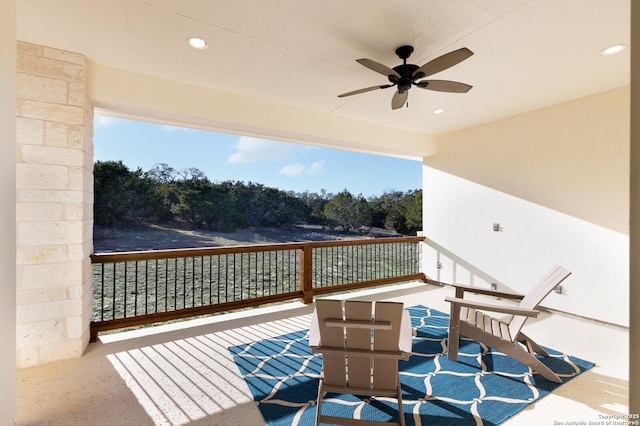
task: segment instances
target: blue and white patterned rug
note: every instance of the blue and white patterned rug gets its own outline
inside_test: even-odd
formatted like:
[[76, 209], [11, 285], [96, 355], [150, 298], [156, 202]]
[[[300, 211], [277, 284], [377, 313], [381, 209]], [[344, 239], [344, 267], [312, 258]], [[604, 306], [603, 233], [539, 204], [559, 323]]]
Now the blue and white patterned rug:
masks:
[[[529, 368], [507, 356], [468, 339], [461, 340], [458, 362], [448, 361], [446, 354], [449, 315], [423, 306], [408, 308], [417, 335], [413, 340], [413, 352], [410, 359], [399, 364], [406, 425], [464, 425], [475, 424], [494, 425], [499, 424], [561, 385], [548, 381], [537, 374], [532, 374]], [[311, 354], [308, 344], [308, 330], [229, 348], [268, 425], [314, 425], [319, 375], [322, 367], [321, 356]], [[323, 403], [323, 414], [373, 419], [383, 421], [397, 420], [397, 402], [391, 398], [367, 398], [348, 395], [328, 394]], [[565, 382], [594, 366], [594, 364], [550, 349], [551, 358], [541, 358]]]

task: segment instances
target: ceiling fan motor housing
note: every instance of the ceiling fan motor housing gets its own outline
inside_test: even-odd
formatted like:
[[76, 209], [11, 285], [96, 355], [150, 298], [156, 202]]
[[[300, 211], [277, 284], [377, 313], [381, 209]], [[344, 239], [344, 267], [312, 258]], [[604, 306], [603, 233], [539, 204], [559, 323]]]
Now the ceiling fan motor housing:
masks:
[[397, 84], [399, 90], [402, 92], [409, 89], [416, 78], [412, 74], [420, 67], [412, 64], [402, 64], [404, 65], [399, 65], [393, 68], [401, 77], [399, 79], [397, 76], [393, 75], [388, 76], [389, 82]]
[[414, 72], [419, 69], [419, 65], [409, 64], [405, 63], [414, 50], [413, 46], [405, 45], [397, 48], [395, 52], [398, 57], [403, 60], [403, 64], [393, 68], [400, 76], [400, 78], [394, 75], [388, 76], [389, 81], [394, 84], [397, 84], [399, 93], [403, 93], [405, 91], [410, 89], [415, 80], [424, 77], [423, 73], [419, 76], [413, 76]]

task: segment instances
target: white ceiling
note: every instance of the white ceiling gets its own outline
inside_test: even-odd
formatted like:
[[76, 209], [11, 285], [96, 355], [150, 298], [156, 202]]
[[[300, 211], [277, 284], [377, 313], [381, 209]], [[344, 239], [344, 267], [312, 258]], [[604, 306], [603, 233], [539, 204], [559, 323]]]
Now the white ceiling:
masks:
[[[434, 135], [468, 127], [578, 97], [629, 84], [629, 49], [614, 56], [600, 56], [600, 49], [619, 43], [630, 43], [630, 0], [219, 0], [18, 0], [17, 39], [77, 52], [102, 65], [199, 85], [323, 113]], [[457, 48], [466, 47], [476, 53], [471, 58], [432, 77], [460, 81], [475, 86], [465, 95], [411, 89], [407, 108], [391, 111], [390, 104], [394, 89], [380, 90], [340, 99], [337, 94], [386, 82], [386, 78], [356, 63], [355, 59], [368, 58], [392, 67], [401, 63], [394, 50], [405, 43], [416, 48], [408, 62], [419, 65]], [[186, 39], [195, 35], [207, 39], [209, 47], [199, 52], [187, 46]], [[435, 108], [444, 108], [445, 114], [432, 115]]]

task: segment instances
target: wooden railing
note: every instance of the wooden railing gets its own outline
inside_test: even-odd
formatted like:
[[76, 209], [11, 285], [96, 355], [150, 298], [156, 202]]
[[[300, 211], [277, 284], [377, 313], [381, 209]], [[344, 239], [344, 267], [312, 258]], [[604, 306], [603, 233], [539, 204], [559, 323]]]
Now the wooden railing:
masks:
[[95, 254], [91, 257], [93, 265], [93, 320], [91, 324], [91, 340], [96, 341], [98, 332], [109, 330], [208, 314], [298, 298], [307, 303], [312, 303], [314, 295], [405, 281], [426, 279], [419, 268], [419, 244], [424, 237], [404, 237], [398, 238], [363, 239], [186, 249]]

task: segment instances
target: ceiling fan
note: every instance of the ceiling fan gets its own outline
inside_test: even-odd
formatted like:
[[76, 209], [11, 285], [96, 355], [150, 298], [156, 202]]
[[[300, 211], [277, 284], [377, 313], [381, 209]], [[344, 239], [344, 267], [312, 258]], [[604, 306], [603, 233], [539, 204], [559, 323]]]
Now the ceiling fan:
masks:
[[421, 66], [407, 63], [407, 59], [415, 49], [411, 46], [405, 45], [397, 48], [395, 52], [398, 57], [403, 60], [403, 64], [390, 68], [373, 60], [364, 58], [355, 60], [360, 64], [387, 77], [391, 84], [377, 85], [337, 95], [341, 98], [380, 89], [384, 89], [397, 86], [397, 90], [392, 99], [391, 105], [393, 110], [400, 108], [407, 102], [408, 92], [412, 85], [422, 89], [455, 93], [467, 93], [473, 86], [464, 83], [446, 80], [419, 80], [449, 68], [463, 61], [473, 55], [472, 51], [467, 48], [461, 48], [438, 57]]

